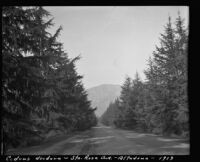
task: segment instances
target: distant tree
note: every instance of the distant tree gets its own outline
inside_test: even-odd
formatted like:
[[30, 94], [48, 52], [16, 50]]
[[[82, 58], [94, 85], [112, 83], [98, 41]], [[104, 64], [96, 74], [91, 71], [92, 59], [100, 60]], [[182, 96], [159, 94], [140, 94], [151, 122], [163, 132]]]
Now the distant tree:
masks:
[[121, 93], [119, 100], [119, 104], [118, 108], [120, 113], [119, 112], [115, 123], [115, 125], [116, 123], [118, 127], [128, 127], [126, 126], [130, 123], [128, 123], [128, 119], [127, 119], [129, 111], [130, 111], [130, 98], [132, 85], [132, 81], [130, 77], [127, 76], [123, 85], [121, 88], [122, 88]]
[[142, 103], [143, 95], [142, 97], [143, 89], [143, 84], [140, 78], [138, 73], [136, 72], [134, 81], [133, 79], [132, 81], [131, 78], [127, 77], [122, 88], [122, 89], [119, 102], [119, 107], [118, 105], [119, 112], [117, 117], [115, 121], [116, 126], [123, 128], [129, 128], [134, 129], [138, 128], [139, 123], [141, 126], [141, 119], [142, 121], [141, 115], [142, 117], [142, 111], [143, 107], [140, 107], [144, 104]]
[[118, 113], [119, 109], [118, 111], [119, 102], [118, 97], [115, 101], [110, 103], [107, 109], [102, 115], [100, 121], [104, 124], [109, 126], [113, 126], [116, 124], [114, 123], [116, 120], [117, 115], [119, 115]]

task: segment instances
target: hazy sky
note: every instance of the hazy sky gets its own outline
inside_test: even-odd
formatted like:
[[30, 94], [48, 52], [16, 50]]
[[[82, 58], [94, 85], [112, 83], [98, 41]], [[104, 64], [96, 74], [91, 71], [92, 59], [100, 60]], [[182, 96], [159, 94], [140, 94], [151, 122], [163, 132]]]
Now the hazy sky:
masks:
[[185, 18], [187, 24], [188, 22], [189, 7], [179, 6], [171, 6], [163, 7], [142, 6], [114, 7], [110, 6], [98, 7], [69, 7], [43, 7], [51, 13], [54, 18], [55, 25], [51, 30], [52, 32], [61, 25], [63, 28], [59, 40], [64, 44], [64, 48], [68, 54], [69, 58], [73, 58], [79, 55], [82, 57], [76, 64], [77, 70], [79, 74], [84, 76], [82, 81], [86, 89], [95, 86], [102, 84], [123, 84], [126, 75], [134, 78], [135, 73], [137, 70], [143, 80], [145, 77], [143, 72], [147, 65], [147, 60], [155, 48], [155, 45], [159, 45], [159, 41], [160, 33], [163, 33], [164, 27], [168, 20], [168, 16], [172, 16], [172, 21], [173, 23], [179, 12], [180, 11], [181, 16]]

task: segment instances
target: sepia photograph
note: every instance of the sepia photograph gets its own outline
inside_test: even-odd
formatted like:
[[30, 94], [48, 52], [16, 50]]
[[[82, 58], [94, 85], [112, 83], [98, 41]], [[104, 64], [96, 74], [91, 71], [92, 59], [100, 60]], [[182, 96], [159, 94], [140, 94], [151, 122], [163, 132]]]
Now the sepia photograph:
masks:
[[188, 98], [188, 48], [189, 26], [189, 6], [2, 6], [2, 102], [1, 145], [1, 155], [190, 155], [190, 130]]

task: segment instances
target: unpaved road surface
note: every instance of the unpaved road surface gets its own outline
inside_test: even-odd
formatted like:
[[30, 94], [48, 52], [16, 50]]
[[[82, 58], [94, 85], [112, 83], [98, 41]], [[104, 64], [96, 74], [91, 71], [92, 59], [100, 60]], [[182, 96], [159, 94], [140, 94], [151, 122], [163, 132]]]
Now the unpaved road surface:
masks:
[[189, 155], [189, 142], [183, 139], [173, 138], [168, 138], [151, 134], [145, 134], [127, 130], [116, 129], [100, 125], [95, 127], [94, 127], [89, 130], [74, 135], [70, 137], [65, 136], [59, 137], [60, 139], [56, 141], [55, 140], [41, 145], [15, 150], [8, 152], [9, 155], [53, 155], [113, 155], [111, 154], [118, 155]]

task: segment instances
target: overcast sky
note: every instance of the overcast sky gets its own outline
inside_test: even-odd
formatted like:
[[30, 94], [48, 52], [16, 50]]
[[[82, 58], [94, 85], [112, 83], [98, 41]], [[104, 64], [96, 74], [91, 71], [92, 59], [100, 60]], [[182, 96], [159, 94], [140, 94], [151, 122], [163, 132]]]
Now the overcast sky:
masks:
[[63, 28], [59, 40], [64, 44], [64, 48], [68, 54], [69, 58], [73, 58], [79, 55], [82, 57], [76, 64], [77, 70], [79, 74], [84, 76], [82, 81], [86, 89], [92, 87], [102, 84], [123, 84], [126, 75], [134, 78], [135, 73], [137, 70], [143, 81], [145, 77], [143, 73], [144, 70], [147, 66], [147, 60], [152, 54], [153, 50], [155, 50], [155, 45], [159, 45], [159, 41], [160, 33], [163, 33], [164, 27], [168, 20], [168, 16], [172, 16], [172, 23], [177, 16], [179, 10], [181, 15], [186, 21], [187, 24], [188, 22], [189, 7], [179, 6], [155, 7], [149, 6], [143, 7], [139, 6], [117, 7], [106, 6], [102, 7], [80, 7], [43, 7], [51, 13], [54, 18], [55, 26], [49, 31], [53, 32], [61, 25]]

